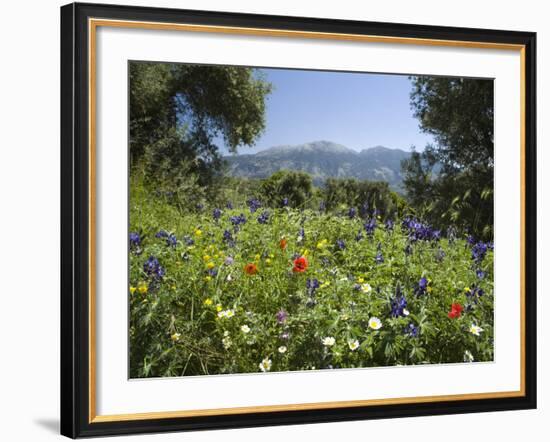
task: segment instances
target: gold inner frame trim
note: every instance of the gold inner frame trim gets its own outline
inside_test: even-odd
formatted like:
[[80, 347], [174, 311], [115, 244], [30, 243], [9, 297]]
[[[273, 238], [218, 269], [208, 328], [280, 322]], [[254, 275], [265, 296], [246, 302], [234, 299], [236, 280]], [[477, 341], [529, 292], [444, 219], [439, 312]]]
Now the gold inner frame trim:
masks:
[[[384, 36], [255, 28], [133, 21], [89, 18], [88, 23], [89, 49], [88, 61], [89, 65], [89, 210], [89, 351], [89, 405], [88, 422], [93, 423], [191, 417], [306, 410], [319, 410], [333, 408], [341, 408], [451, 401], [491, 399], [521, 397], [525, 396], [525, 341], [526, 335], [525, 316], [526, 312], [525, 297], [525, 178], [526, 123], [525, 118], [526, 97], [525, 62], [525, 46], [520, 44], [508, 44], [498, 43]], [[292, 404], [252, 406], [214, 409], [198, 409], [171, 411], [104, 415], [96, 415], [96, 286], [95, 282], [96, 268], [96, 81], [96, 31], [99, 26], [106, 27], [226, 34], [249, 36], [282, 37], [375, 43], [398, 44], [518, 51], [520, 55], [520, 187], [521, 210], [520, 233], [520, 390], [514, 391], [408, 397]]]

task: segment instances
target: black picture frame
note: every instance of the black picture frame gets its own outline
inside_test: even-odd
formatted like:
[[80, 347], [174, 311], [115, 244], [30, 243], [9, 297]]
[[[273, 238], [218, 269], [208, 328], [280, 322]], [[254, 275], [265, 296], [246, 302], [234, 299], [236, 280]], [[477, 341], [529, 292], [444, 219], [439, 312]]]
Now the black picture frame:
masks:
[[[536, 33], [524, 32], [324, 19], [141, 7], [74, 3], [61, 7], [61, 434], [72, 438], [123, 434], [229, 428], [433, 415], [536, 408], [536, 109]], [[384, 36], [406, 38], [519, 45], [523, 46], [525, 91], [524, 110], [524, 266], [524, 362], [524, 396], [349, 407], [327, 408], [311, 410], [279, 411], [192, 417], [180, 417], [94, 422], [90, 418], [89, 370], [90, 314], [89, 306], [90, 246], [88, 234], [90, 223], [89, 153], [87, 148], [89, 137], [89, 86], [88, 82], [89, 56], [89, 18], [168, 23], [176, 23], [328, 33]]]

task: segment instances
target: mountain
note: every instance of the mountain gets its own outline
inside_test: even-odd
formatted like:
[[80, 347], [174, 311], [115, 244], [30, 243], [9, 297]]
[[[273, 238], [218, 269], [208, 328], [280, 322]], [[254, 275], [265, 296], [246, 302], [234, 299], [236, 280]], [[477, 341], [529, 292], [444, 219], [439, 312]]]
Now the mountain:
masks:
[[285, 145], [273, 147], [254, 154], [229, 155], [223, 158], [228, 161], [229, 175], [253, 178], [264, 178], [281, 169], [305, 171], [312, 175], [315, 184], [319, 185], [330, 177], [342, 178], [347, 177], [380, 181], [387, 181], [393, 189], [397, 190], [401, 189], [402, 179], [400, 162], [409, 157], [411, 153], [398, 149], [392, 149], [381, 146], [367, 148], [358, 152], [342, 145], [327, 141], [318, 141], [294, 146]]

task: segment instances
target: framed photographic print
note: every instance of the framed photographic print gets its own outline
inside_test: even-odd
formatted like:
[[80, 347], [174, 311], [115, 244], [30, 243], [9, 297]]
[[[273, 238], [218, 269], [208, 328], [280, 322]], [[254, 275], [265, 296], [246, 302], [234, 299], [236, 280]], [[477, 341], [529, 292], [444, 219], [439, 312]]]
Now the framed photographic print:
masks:
[[89, 4], [71, 4], [61, 8], [61, 433], [73, 437], [288, 424], [536, 408], [536, 254], [535, 33]]

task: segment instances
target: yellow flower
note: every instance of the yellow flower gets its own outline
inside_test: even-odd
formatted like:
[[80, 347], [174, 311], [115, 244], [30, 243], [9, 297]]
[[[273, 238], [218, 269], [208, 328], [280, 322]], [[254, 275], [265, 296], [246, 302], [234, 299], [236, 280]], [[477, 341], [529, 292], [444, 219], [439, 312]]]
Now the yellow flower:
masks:
[[148, 291], [148, 287], [146, 283], [140, 283], [137, 289], [140, 294], [146, 294]]
[[256, 254], [255, 257], [255, 261], [259, 261], [261, 257], [260, 254]]
[[465, 293], [470, 292], [470, 288], [469, 287], [465, 287], [464, 290]]
[[181, 336], [181, 334], [176, 332], [171, 335], [171, 340], [174, 342], [176, 342], [180, 340]]
[[304, 256], [308, 256], [309, 252], [310, 251], [306, 248], [307, 249], [303, 249], [301, 255]]
[[432, 291], [432, 287], [430, 286], [428, 286], [426, 290], [427, 290], [428, 293], [431, 293]]
[[212, 262], [208, 262], [206, 266], [207, 266], [208, 269], [211, 269], [215, 267], [215, 264]]
[[135, 293], [136, 289], [136, 287], [132, 286], [131, 285], [129, 290], [132, 295]]
[[318, 250], [319, 249], [320, 250], [326, 247], [328, 243], [328, 240], [326, 239], [322, 239], [324, 240], [319, 241], [316, 246]]
[[328, 281], [325, 282], [320, 285], [320, 287], [321, 289], [330, 286], [330, 282]]
[[266, 258], [265, 262], [269, 265], [271, 263], [271, 259], [270, 258]]
[[358, 278], [357, 279], [357, 283], [360, 284], [364, 283], [365, 282], [364, 278], [360, 277]]
[[211, 281], [212, 277], [208, 275], [206, 277], [205, 275], [205, 279], [204, 277], [205, 281], [209, 282], [207, 281]]
[[200, 236], [202, 235], [202, 231], [201, 230], [197, 228], [194, 232], [195, 236]]
[[216, 311], [219, 312], [223, 310], [223, 308], [221, 304], [217, 304], [216, 307]]
[[213, 304], [213, 302], [211, 298], [206, 298], [204, 301], [204, 305], [205, 305], [209, 306]]
[[208, 255], [204, 255], [203, 258], [204, 261], [206, 262], [210, 261], [211, 257]]

